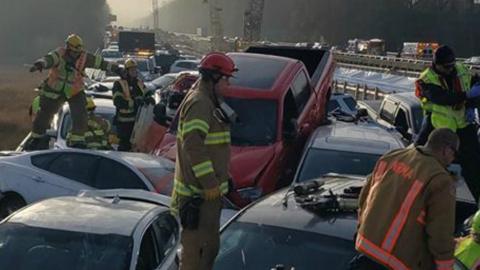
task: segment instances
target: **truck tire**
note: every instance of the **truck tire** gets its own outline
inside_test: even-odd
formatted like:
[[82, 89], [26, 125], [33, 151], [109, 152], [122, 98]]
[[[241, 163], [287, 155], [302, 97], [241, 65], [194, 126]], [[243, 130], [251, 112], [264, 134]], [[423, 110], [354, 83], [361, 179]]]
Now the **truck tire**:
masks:
[[7, 194], [0, 202], [0, 220], [3, 219], [19, 209], [25, 206], [26, 206], [26, 202], [24, 200], [20, 195], [14, 194]]

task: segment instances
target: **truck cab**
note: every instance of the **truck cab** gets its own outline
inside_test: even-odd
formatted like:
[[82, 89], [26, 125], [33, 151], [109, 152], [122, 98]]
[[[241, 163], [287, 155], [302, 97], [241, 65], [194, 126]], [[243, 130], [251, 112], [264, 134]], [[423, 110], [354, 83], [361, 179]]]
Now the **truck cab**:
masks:
[[[232, 146], [231, 150], [230, 170], [234, 183], [234, 191], [229, 194], [230, 199], [238, 206], [243, 206], [291, 182], [303, 147], [308, 137], [326, 118], [326, 103], [328, 99], [332, 77], [335, 66], [330, 52], [326, 50], [289, 47], [255, 47], [249, 49], [244, 53], [229, 53], [239, 70], [231, 80], [229, 89], [224, 96], [225, 100], [238, 115], [238, 121], [231, 126], [231, 136]], [[154, 153], [175, 160], [175, 143], [176, 121], [174, 120], [169, 132]]]

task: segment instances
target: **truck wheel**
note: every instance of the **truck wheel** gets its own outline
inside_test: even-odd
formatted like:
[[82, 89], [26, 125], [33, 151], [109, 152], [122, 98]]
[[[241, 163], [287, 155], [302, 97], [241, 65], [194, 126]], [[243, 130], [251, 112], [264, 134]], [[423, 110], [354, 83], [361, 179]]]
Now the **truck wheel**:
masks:
[[0, 220], [3, 219], [11, 214], [17, 210], [25, 206], [26, 202], [18, 195], [7, 195], [7, 196], [3, 198], [0, 202]]

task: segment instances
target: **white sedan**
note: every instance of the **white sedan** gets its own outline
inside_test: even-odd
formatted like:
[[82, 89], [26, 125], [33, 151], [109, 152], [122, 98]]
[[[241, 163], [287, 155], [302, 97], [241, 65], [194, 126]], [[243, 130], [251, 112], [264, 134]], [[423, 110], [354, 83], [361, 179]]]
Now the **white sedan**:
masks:
[[170, 198], [140, 190], [106, 190], [104, 191], [87, 191], [75, 196], [58, 197], [41, 201], [19, 210], [0, 223], [0, 263], [2, 269], [37, 270], [45, 269], [52, 270], [61, 270], [65, 269], [78, 270], [86, 269], [93, 270], [115, 269], [122, 270], [170, 270], [177, 269], [175, 259], [180, 240], [180, 226], [176, 218], [171, 215], [168, 207]]
[[48, 198], [67, 195], [74, 195], [84, 189], [112, 189], [119, 188], [147, 190], [167, 195], [171, 194], [173, 181], [174, 163], [166, 159], [139, 153], [104, 151], [92, 151], [76, 149], [60, 149], [31, 152], [0, 158], [0, 218], [4, 217], [27, 204]]

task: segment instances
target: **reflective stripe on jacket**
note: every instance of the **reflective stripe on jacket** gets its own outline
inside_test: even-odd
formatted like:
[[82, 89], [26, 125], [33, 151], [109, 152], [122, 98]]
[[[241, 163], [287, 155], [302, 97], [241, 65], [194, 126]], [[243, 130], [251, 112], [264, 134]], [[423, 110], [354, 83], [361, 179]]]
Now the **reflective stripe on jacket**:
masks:
[[[468, 124], [465, 117], [465, 107], [464, 103], [460, 108], [453, 108], [452, 106], [440, 105], [431, 102], [426, 98], [424, 96], [421, 100], [422, 107], [424, 111], [431, 112], [431, 121], [434, 128], [448, 128], [454, 131], [458, 129], [465, 128]], [[426, 84], [433, 84], [440, 87], [446, 91], [459, 91], [466, 92], [470, 91], [471, 75], [468, 69], [462, 64], [456, 63], [457, 78], [460, 89], [448, 89], [448, 86], [444, 79], [437, 74], [432, 68], [428, 68], [420, 75], [419, 80]]]
[[175, 183], [173, 193], [172, 208], [176, 209], [177, 197], [182, 196], [186, 197], [199, 196], [203, 196], [203, 190], [207, 187], [211, 187], [217, 185], [220, 187], [222, 194], [226, 194], [228, 190], [230, 151], [230, 130], [229, 125], [214, 116], [216, 108], [213, 93], [213, 86], [201, 81], [196, 87], [187, 94], [179, 109], [179, 121], [177, 133], [177, 154], [175, 174]]
[[467, 268], [472, 270], [476, 270], [480, 268], [480, 244], [476, 243], [471, 236], [470, 236], [463, 239], [459, 242], [457, 247], [455, 251], [455, 257], [461, 261]]
[[376, 261], [392, 269], [438, 269], [447, 270], [453, 267], [455, 204], [455, 195], [454, 180], [440, 163], [424, 148], [409, 147], [405, 149], [396, 150], [385, 155], [378, 161], [372, 174], [367, 178], [367, 182], [360, 195], [359, 226], [355, 249]]

